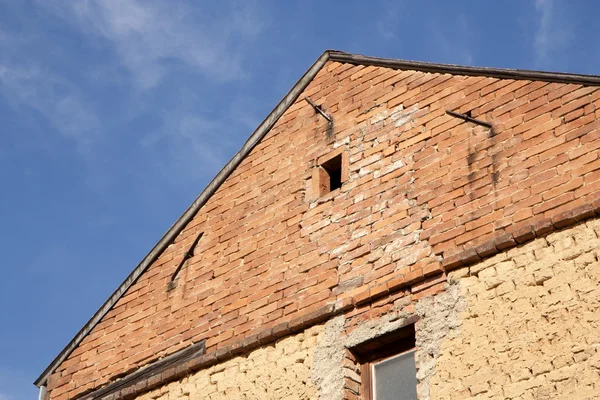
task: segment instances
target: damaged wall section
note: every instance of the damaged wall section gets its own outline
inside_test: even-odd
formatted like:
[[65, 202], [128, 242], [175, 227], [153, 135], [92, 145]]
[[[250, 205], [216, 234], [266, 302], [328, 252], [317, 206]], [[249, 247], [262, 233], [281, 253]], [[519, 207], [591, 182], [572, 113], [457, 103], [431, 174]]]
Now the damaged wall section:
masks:
[[600, 219], [586, 222], [499, 254], [483, 262], [451, 272], [448, 276], [433, 277], [420, 284], [359, 307], [306, 330], [204, 370], [140, 396], [144, 400], [211, 398], [216, 399], [310, 399], [335, 400], [360, 398], [360, 367], [349, 349], [403, 327], [408, 323], [415, 323], [417, 381], [420, 400], [439, 399], [515, 399], [594, 398], [600, 390], [600, 340], [597, 334], [600, 324], [600, 316], [597, 312], [600, 302]]

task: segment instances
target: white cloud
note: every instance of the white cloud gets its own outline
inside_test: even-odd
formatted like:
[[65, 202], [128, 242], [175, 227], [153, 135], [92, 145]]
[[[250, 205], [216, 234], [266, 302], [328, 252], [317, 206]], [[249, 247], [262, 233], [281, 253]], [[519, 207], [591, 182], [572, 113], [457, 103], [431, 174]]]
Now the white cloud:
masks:
[[551, 45], [551, 27], [553, 8], [552, 0], [536, 0], [535, 3], [536, 10], [538, 11], [540, 19], [539, 23], [539, 27], [535, 35], [534, 42], [534, 46], [537, 59], [540, 60], [546, 59]]
[[568, 21], [564, 18], [556, 18], [555, 4], [553, 0], [535, 0], [535, 8], [539, 17], [538, 27], [533, 39], [533, 44], [535, 59], [536, 63], [542, 65], [548, 63], [552, 54], [565, 48], [571, 39], [571, 33]]
[[[263, 28], [263, 23], [259, 17], [252, 2], [235, 3], [225, 12], [206, 11], [204, 15], [186, 3], [178, 2], [155, 2], [132, 0], [115, 0], [89, 1], [53, 3], [52, 10], [68, 22], [74, 22], [81, 30], [110, 43], [121, 63], [131, 74], [137, 84], [142, 88], [151, 88], [158, 85], [171, 66], [182, 64], [206, 75], [212, 79], [223, 81], [241, 78], [244, 73], [242, 66], [243, 57], [240, 53], [240, 47], [259, 34]], [[202, 8], [201, 3], [193, 3], [196, 8]]]
[[397, 39], [396, 32], [401, 21], [401, 7], [402, 3], [398, 1], [394, 2], [388, 2], [385, 6], [385, 10], [383, 18], [376, 22], [376, 27], [377, 31], [380, 36], [386, 40]]
[[161, 169], [165, 174], [170, 175], [172, 180], [174, 176], [185, 176], [186, 180], [192, 179], [205, 178], [217, 172], [227, 161], [228, 151], [234, 146], [231, 139], [232, 135], [230, 125], [221, 120], [210, 119], [199, 114], [177, 113], [164, 116], [164, 125], [159, 131], [151, 133], [144, 138], [142, 145], [150, 152], [155, 152], [163, 157], [156, 157], [163, 164]]
[[87, 155], [91, 152], [93, 144], [98, 133], [97, 129], [99, 124], [96, 116], [83, 102], [76, 94], [76, 90], [71, 83], [56, 76], [51, 73], [36, 66], [11, 66], [0, 64], [0, 91], [12, 105], [18, 108], [24, 105], [31, 107], [47, 118], [62, 136], [74, 141], [80, 154]]
[[[51, 151], [57, 151], [57, 142], [50, 131], [32, 117], [40, 115], [54, 126], [62, 137], [72, 141], [85, 166], [87, 183], [100, 190], [110, 184], [134, 158], [144, 160], [153, 153], [152, 164], [144, 169], [127, 168], [127, 175], [148, 174], [148, 167], [170, 175], [169, 180], [181, 173], [204, 177], [221, 167], [233, 150], [234, 144], [229, 141], [241, 125], [253, 125], [257, 120], [253, 114], [253, 102], [234, 113], [216, 114], [202, 105], [212, 100], [200, 90], [207, 81], [191, 78], [188, 86], [181, 87], [181, 80], [172, 87], [161, 83], [182, 73], [195, 74], [208, 79], [212, 88], [226, 81], [245, 77], [243, 63], [248, 57], [252, 42], [264, 29], [264, 20], [253, 1], [212, 5], [212, 10], [205, 10], [207, 3], [123, 0], [60, 2], [46, 2], [40, 0], [35, 11], [43, 23], [66, 26], [69, 40], [58, 44], [56, 36], [44, 34], [47, 27], [41, 23], [27, 25], [19, 33], [0, 30], [0, 93], [21, 115], [22, 121], [33, 120], [26, 140]], [[123, 98], [115, 101], [127, 105], [116, 110], [113, 104], [106, 104], [107, 97], [102, 97], [114, 87]], [[141, 130], [129, 129], [148, 116], [153, 117], [153, 129], [143, 124]], [[132, 156], [129, 160], [119, 159], [122, 143], [129, 145]], [[80, 53], [71, 44], [76, 41], [86, 52]], [[198, 165], [206, 165], [207, 171], [199, 170]], [[229, 103], [240, 104], [235, 97]]]
[[471, 42], [472, 33], [467, 16], [460, 12], [455, 18], [451, 18], [451, 23], [447, 24], [430, 23], [428, 29], [438, 53], [437, 57], [441, 58], [443, 62], [456, 63], [466, 65], [473, 65], [474, 58], [469, 46]]

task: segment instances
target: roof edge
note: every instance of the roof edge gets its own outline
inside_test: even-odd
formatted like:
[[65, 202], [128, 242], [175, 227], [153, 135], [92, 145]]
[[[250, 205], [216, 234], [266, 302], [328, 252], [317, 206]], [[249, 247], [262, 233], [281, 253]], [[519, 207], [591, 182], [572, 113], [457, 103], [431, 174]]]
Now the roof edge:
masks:
[[287, 109], [291, 106], [328, 60], [359, 65], [370, 65], [388, 68], [436, 73], [446, 73], [471, 76], [485, 76], [506, 79], [523, 79], [600, 86], [600, 76], [592, 75], [496, 68], [464, 66], [373, 57], [333, 50], [326, 50], [312, 65], [254, 131], [242, 147], [211, 181], [188, 208], [169, 229], [116, 290], [67, 345], [53, 360], [34, 383], [38, 387], [43, 386], [54, 371], [75, 349], [141, 275], [163, 252], [229, 176], [241, 162], [270, 130]]
[[67, 345], [53, 360], [33, 383], [39, 387], [44, 385], [49, 377], [54, 371], [74, 350], [151, 264], [155, 261], [192, 219], [200, 209], [210, 198], [241, 162], [271, 129], [283, 114], [296, 100], [329, 59], [330, 51], [325, 51], [302, 76], [285, 96], [252, 133], [242, 147], [218, 173], [188, 208], [177, 220], [143, 259], [84, 326], [71, 340]]
[[499, 78], [504, 79], [518, 79], [537, 80], [560, 83], [567, 83], [589, 85], [600, 85], [600, 76], [596, 75], [577, 74], [531, 70], [527, 70], [481, 67], [465, 66], [450, 64], [444, 64], [381, 58], [348, 53], [340, 51], [329, 50], [330, 60], [345, 63], [360, 65], [371, 65], [395, 69], [412, 70], [435, 73], [445, 73], [472, 76], [482, 76]]

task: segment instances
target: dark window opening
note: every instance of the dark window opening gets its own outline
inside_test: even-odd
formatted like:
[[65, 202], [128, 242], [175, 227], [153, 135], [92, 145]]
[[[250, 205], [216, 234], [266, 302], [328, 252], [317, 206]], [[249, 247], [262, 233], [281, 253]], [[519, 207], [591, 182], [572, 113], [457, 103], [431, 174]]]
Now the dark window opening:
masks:
[[414, 355], [415, 349], [415, 337], [414, 324], [410, 324], [398, 330], [384, 335], [359, 345], [351, 350], [361, 364], [361, 395], [364, 400], [417, 400], [417, 385], [415, 359]]
[[321, 166], [326, 173], [328, 182], [327, 182], [325, 193], [333, 191], [342, 187], [342, 155], [340, 154], [322, 164]]

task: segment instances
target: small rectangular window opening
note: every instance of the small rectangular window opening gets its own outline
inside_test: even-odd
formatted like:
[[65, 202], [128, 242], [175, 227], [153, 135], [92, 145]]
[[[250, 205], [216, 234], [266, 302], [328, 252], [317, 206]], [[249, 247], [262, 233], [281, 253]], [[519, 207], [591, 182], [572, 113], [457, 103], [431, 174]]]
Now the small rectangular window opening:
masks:
[[351, 349], [361, 364], [361, 397], [366, 400], [417, 400], [417, 385], [415, 359], [415, 346], [414, 325], [411, 324], [400, 329], [359, 345]]
[[326, 192], [322, 194], [325, 194], [335, 190], [342, 187], [342, 155], [340, 154], [323, 163], [320, 167], [326, 172], [326, 182], [322, 182], [325, 184], [323, 188]]
[[400, 399], [417, 400], [416, 384], [417, 386], [414, 353], [414, 349], [380, 360], [371, 363], [371, 374], [373, 381], [371, 390], [373, 400], [396, 400]]

